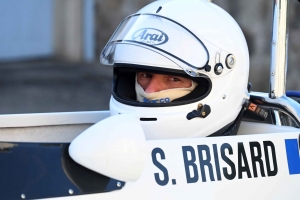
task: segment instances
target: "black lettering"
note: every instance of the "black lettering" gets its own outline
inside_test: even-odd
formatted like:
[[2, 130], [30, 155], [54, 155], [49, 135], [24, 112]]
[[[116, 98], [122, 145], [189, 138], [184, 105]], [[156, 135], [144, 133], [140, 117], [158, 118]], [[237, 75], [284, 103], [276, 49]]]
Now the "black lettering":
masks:
[[217, 149], [217, 145], [215, 144], [213, 144], [214, 157], [215, 161], [215, 166], [217, 175], [217, 179], [220, 180], [221, 180], [221, 177], [220, 168], [218, 154]]
[[[245, 172], [247, 173], [248, 178], [251, 178], [251, 174], [247, 159], [243, 143], [241, 142], [239, 143], [238, 144], [238, 170], [239, 170], [238, 174], [238, 178], [241, 179], [242, 179], [242, 173]], [[242, 160], [244, 161], [244, 165], [246, 166], [242, 166]]]
[[[261, 157], [262, 157], [261, 147], [259, 143], [260, 142], [252, 142], [248, 143], [250, 144], [250, 149], [252, 161], [253, 172], [253, 176], [255, 177], [259, 177], [257, 175], [257, 168], [256, 163], [258, 163], [260, 168], [261, 176], [264, 177], [265, 177], [264, 167], [263, 166], [263, 162]], [[254, 149], [255, 147], [257, 151], [257, 155], [255, 155]]]
[[[274, 144], [270, 141], [264, 141], [263, 144], [264, 144], [264, 148], [266, 164], [267, 172], [268, 176], [275, 176], [277, 174], [278, 170], [276, 155], [275, 148]], [[274, 168], [272, 171], [271, 169], [269, 155], [268, 147], [272, 148], [271, 149], [272, 155], [273, 166]]]
[[156, 148], [152, 150], [152, 158], [153, 164], [163, 172], [164, 179], [163, 177], [162, 181], [159, 177], [159, 173], [155, 173], [155, 175], [154, 173], [155, 179], [157, 183], [158, 184], [162, 186], [164, 186], [168, 183], [169, 179], [168, 172], [166, 168], [159, 162], [158, 161], [156, 157], [156, 154], [160, 154], [161, 158], [161, 159], [165, 159], [165, 155], [162, 149], [158, 148]]
[[[197, 182], [199, 178], [197, 169], [197, 165], [195, 164], [196, 158], [194, 148], [190, 146], [183, 146], [182, 149], [184, 162], [186, 175], [187, 183], [193, 183]], [[194, 174], [194, 175], [192, 178], [191, 175], [190, 170], [190, 166], [192, 167]], [[190, 152], [191, 156], [191, 160], [188, 160], [187, 152]]]
[[147, 33], [145, 37], [144, 36], [144, 40], [147, 40], [148, 37], [151, 38], [152, 34]]
[[144, 37], [146, 32], [147, 32], [146, 28], [143, 32], [138, 35], [139, 36], [134, 37], [134, 40], [136, 40], [136, 38], [140, 37], [140, 38], [142, 41]]
[[152, 37], [151, 35], [150, 40], [157, 41], [158, 35], [156, 34], [152, 34]]
[[[211, 158], [209, 148], [207, 145], [200, 145], [196, 146], [198, 147], [199, 160], [201, 172], [202, 178], [202, 182], [206, 182], [206, 176], [204, 166], [206, 165], [208, 167], [209, 171], [210, 179], [211, 181], [215, 181], [213, 174], [213, 171], [211, 163], [210, 164]], [[203, 159], [202, 151], [205, 151], [206, 153], [206, 160]]]
[[161, 42], [162, 40], [163, 34], [161, 34], [157, 41]]
[[229, 180], [230, 180], [234, 179], [236, 175], [236, 171], [234, 163], [226, 156], [225, 151], [227, 148], [229, 155], [232, 155], [233, 153], [232, 147], [227, 143], [225, 143], [221, 145], [221, 156], [224, 162], [225, 162], [230, 166], [231, 170], [231, 174], [229, 174], [227, 168], [225, 167], [222, 168], [223, 170], [224, 177]]

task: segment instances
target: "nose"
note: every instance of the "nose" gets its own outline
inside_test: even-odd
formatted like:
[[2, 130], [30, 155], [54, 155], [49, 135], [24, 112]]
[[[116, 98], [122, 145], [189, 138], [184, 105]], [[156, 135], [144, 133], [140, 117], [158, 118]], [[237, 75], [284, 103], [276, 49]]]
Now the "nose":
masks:
[[159, 77], [155, 76], [154, 75], [151, 79], [151, 80], [148, 85], [144, 90], [146, 93], [151, 93], [158, 92], [162, 90], [163, 90], [167, 89], [165, 88], [163, 82]]

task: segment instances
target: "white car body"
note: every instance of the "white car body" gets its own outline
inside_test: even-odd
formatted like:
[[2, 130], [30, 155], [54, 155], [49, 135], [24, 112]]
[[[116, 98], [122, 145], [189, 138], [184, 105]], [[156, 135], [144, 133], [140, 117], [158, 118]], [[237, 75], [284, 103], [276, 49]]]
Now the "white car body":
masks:
[[[76, 195], [70, 194], [64, 197], [56, 197], [52, 199], [159, 199], [201, 199], [296, 199], [299, 192], [297, 187], [300, 183], [300, 165], [298, 141], [300, 132], [298, 128], [243, 121], [241, 125], [237, 136], [158, 140], [147, 140], [140, 139], [131, 146], [137, 150], [142, 149], [138, 144], [142, 142], [144, 146], [144, 162], [138, 166], [131, 165], [142, 170], [139, 176], [134, 175], [136, 180], [126, 182], [124, 186], [119, 190], [103, 193]], [[0, 140], [10, 143], [20, 142], [33, 143], [54, 143], [71, 142], [83, 131], [82, 135], [90, 134], [92, 125], [115, 117], [110, 117], [109, 111], [93, 112], [55, 113], [8, 115], [0, 115]], [[133, 155], [131, 151], [124, 152], [124, 145], [113, 146], [114, 151], [120, 152], [121, 158], [113, 157], [115, 164], [120, 161], [119, 165], [110, 166], [113, 171], [122, 168], [131, 167], [129, 163], [122, 164], [122, 158]], [[115, 140], [110, 142], [121, 144], [125, 137], [118, 140], [118, 134], [122, 134], [123, 127], [118, 127]], [[100, 145], [104, 145], [103, 136], [96, 134], [93, 139]], [[94, 152], [94, 158], [104, 158], [104, 162], [112, 159], [108, 156], [101, 157], [101, 152]], [[111, 174], [116, 178], [122, 177], [120, 173]], [[267, 96], [262, 93], [252, 93], [256, 95]], [[105, 135], [111, 136], [112, 132]]]
[[[133, 115], [113, 113], [109, 111], [58, 113], [0, 115], [0, 199], [53, 199], [57, 200], [76, 199], [191, 199], [299, 199], [300, 174], [299, 138], [300, 130], [300, 104], [284, 95], [277, 96], [277, 86], [271, 85], [276, 88], [270, 94], [251, 92], [251, 100], [259, 99], [265, 109], [269, 109], [273, 122], [269, 123], [257, 120], [247, 120], [241, 122], [237, 135], [220, 137], [205, 137], [174, 139], [162, 139], [146, 140], [143, 126], [147, 125], [151, 126], [151, 121], [143, 121]], [[273, 1], [279, 4], [287, 0]], [[105, 184], [100, 187], [99, 183], [104, 180]]]

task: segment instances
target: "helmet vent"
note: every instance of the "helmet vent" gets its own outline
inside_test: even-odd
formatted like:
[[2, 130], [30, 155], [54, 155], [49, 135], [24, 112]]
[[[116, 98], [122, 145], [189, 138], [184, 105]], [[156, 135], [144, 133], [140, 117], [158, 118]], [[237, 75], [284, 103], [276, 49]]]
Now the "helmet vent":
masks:
[[140, 121], [157, 121], [157, 118], [140, 118]]
[[162, 9], [161, 5], [156, 12], [156, 13], [160, 12], [161, 8]]

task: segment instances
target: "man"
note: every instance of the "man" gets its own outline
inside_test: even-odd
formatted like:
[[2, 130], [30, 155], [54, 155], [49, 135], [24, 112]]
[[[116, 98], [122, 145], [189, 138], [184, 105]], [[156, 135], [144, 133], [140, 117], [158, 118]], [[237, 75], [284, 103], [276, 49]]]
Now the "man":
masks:
[[249, 68], [249, 58], [248, 49], [245, 38], [240, 28], [232, 17], [221, 8], [205, 0], [159, 0], [146, 6], [136, 13], [124, 19], [119, 26], [101, 53], [100, 60], [102, 64], [114, 66], [114, 79], [112, 96], [110, 104], [111, 115], [126, 113], [131, 113], [140, 120], [147, 139], [163, 139], [197, 137], [203, 137], [211, 135], [225, 135], [236, 131], [227, 131], [229, 127], [239, 127], [234, 125], [238, 120], [248, 93], [247, 89]]
[[196, 88], [197, 83], [187, 78], [182, 77], [178, 76], [159, 74], [143, 72], [138, 72], [137, 74], [135, 88], [137, 95], [137, 100], [141, 102], [158, 103], [168, 103], [174, 100], [184, 96], [188, 94]]

